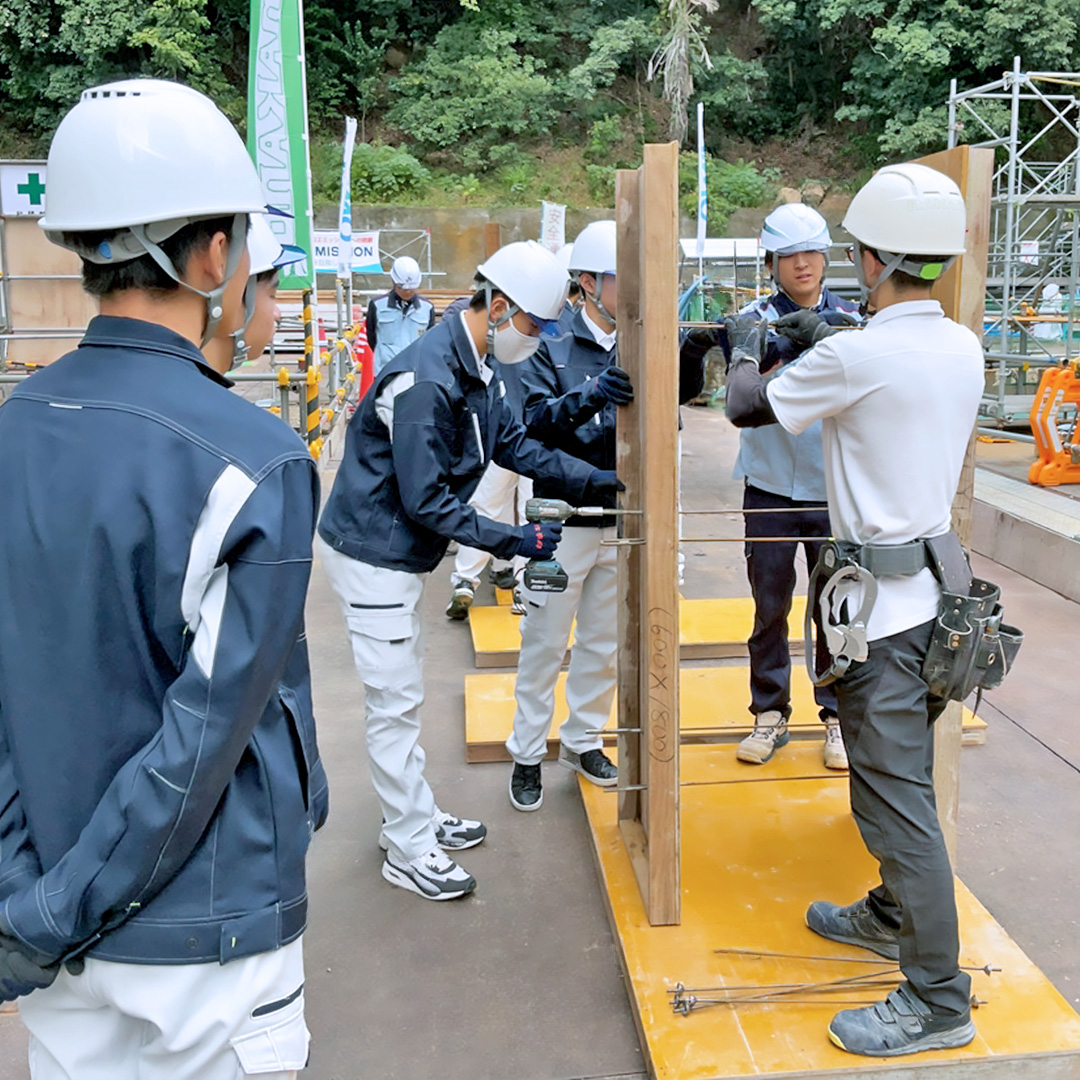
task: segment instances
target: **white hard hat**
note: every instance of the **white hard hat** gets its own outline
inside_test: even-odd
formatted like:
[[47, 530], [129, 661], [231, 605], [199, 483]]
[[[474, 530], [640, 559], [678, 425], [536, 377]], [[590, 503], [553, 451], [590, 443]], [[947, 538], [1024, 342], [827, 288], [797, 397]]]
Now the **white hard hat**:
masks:
[[[261, 211], [266, 203], [254, 164], [236, 130], [208, 97], [188, 87], [162, 80], [140, 79], [113, 83], [86, 90], [61, 122], [49, 147], [45, 214], [38, 222], [53, 242], [80, 251], [78, 245], [65, 243], [59, 234], [122, 229], [129, 226], [154, 225], [146, 234], [156, 244], [193, 220]], [[146, 249], [114, 247], [108, 263], [141, 256]]]
[[1048, 282], [1043, 288], [1041, 294], [1041, 299], [1046, 300], [1056, 299], [1060, 293], [1060, 286], [1054, 282]]
[[[300, 261], [306, 257], [302, 248], [282, 244], [272, 229], [270, 213], [252, 214], [247, 240], [247, 244], [250, 258], [250, 275], [256, 275]], [[274, 216], [292, 216], [276, 211]]]
[[392, 281], [406, 289], [418, 289], [421, 284], [421, 272], [418, 262], [410, 256], [400, 256], [394, 260], [390, 274]]
[[917, 163], [907, 163], [881, 168], [854, 196], [842, 225], [864, 247], [883, 252], [916, 256], [957, 256], [965, 251], [966, 213], [960, 190], [954, 181], [936, 170]]
[[565, 244], [555, 253], [556, 257], [563, 269], [569, 271], [569, 264], [572, 257], [574, 246], [572, 243]]
[[507, 243], [477, 268], [477, 274], [501, 292], [516, 306], [528, 314], [544, 333], [558, 334], [556, 321], [562, 311], [569, 291], [569, 277], [555, 255], [534, 240]]
[[616, 270], [616, 222], [612, 220], [601, 220], [589, 224], [579, 233], [574, 242], [572, 255], [567, 265], [569, 270], [576, 272], [586, 272], [594, 274], [614, 274]]
[[780, 206], [770, 213], [763, 223], [760, 244], [765, 251], [780, 256], [785, 256], [805, 251], [828, 252], [831, 242], [827, 222], [817, 211], [803, 203], [789, 203]]

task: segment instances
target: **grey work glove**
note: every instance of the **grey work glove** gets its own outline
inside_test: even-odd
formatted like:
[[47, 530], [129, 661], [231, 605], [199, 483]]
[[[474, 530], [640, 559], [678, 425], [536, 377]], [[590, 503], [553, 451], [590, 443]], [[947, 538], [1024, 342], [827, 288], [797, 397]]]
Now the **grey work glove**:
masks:
[[45, 988], [51, 985], [59, 972], [59, 962], [53, 962], [12, 935], [6, 920], [0, 917], [0, 1001], [12, 1001], [37, 989]]
[[726, 318], [724, 323], [727, 339], [730, 345], [732, 364], [743, 358], [749, 359], [759, 365], [765, 353], [766, 337], [768, 329], [768, 323], [753, 313]]
[[846, 328], [858, 326], [858, 320], [845, 312], [831, 311], [825, 314], [804, 308], [781, 317], [772, 324], [772, 328], [779, 334], [787, 337], [797, 344], [805, 348], [813, 347], [821, 340]]

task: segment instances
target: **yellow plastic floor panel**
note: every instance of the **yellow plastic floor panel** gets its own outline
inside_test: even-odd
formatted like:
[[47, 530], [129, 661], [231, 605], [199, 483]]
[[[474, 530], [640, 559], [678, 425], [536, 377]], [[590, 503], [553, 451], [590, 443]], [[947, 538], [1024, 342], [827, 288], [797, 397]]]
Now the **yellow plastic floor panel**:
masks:
[[[668, 991], [680, 983], [689, 988], [819, 982], [880, 970], [866, 965], [719, 954], [717, 948], [757, 949], [808, 956], [872, 958], [869, 952], [828, 942], [805, 928], [804, 909], [816, 898], [850, 903], [876, 882], [876, 866], [860, 840], [848, 807], [846, 779], [836, 776], [825, 779], [687, 786], [681, 792], [681, 926], [650, 928], [617, 823], [617, 797], [586, 782], [580, 784], [606, 898], [650, 1075], [660, 1080], [716, 1080], [735, 1077], [840, 1078], [847, 1080], [913, 1080], [947, 1075], [962, 1080], [1070, 1080], [1080, 1075], [1080, 1017], [964, 886], [956, 882], [964, 965], [1001, 967], [1000, 974], [973, 973], [972, 991], [985, 1003], [974, 1014], [977, 1037], [968, 1048], [880, 1060], [847, 1054], [830, 1043], [825, 1028], [836, 1010], [882, 999], [887, 990], [836, 993], [829, 1003], [719, 1005], [683, 1016], [672, 1013]], [[685, 746], [681, 758], [684, 781], [736, 774], [729, 747]], [[783, 751], [790, 776], [805, 775], [821, 763], [815, 747], [804, 741]]]
[[[682, 659], [715, 659], [747, 656], [746, 642], [753, 626], [753, 600], [747, 596], [742, 598], [682, 600], [680, 604], [680, 655]], [[509, 609], [509, 599], [504, 604], [503, 593], [509, 598], [510, 592], [497, 590], [497, 604], [470, 608], [469, 623], [474, 648], [476, 668], [517, 667], [520, 644], [519, 616], [514, 616]], [[789, 637], [793, 653], [802, 653], [805, 597], [796, 597], [789, 621]]]
[[[684, 741], [736, 742], [752, 729], [752, 718], [747, 710], [749, 699], [748, 668], [740, 666], [683, 668], [680, 673], [680, 730]], [[515, 672], [485, 672], [465, 675], [466, 761], [473, 763], [510, 760], [503, 744], [513, 728]], [[809, 739], [821, 742], [823, 735], [806, 670], [796, 663], [792, 671], [792, 717], [790, 728], [793, 740]], [[560, 673], [556, 687], [554, 715], [548, 738], [548, 758], [558, 756], [558, 728], [568, 713], [565, 696], [566, 673]], [[985, 742], [987, 724], [964, 708], [963, 740], [966, 745]], [[740, 765], [742, 769], [771, 771], [790, 751], [783, 749], [764, 767]], [[616, 726], [616, 710], [614, 704], [607, 726]], [[614, 735], [605, 740], [614, 744]]]

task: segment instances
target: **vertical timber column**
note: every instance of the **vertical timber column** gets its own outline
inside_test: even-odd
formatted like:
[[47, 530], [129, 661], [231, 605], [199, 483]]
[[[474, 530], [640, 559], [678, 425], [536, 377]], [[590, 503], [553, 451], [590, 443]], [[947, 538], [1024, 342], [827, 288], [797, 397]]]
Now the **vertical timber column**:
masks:
[[[922, 163], [949, 176], [958, 184], [965, 201], [967, 220], [966, 252], [933, 288], [933, 296], [941, 303], [946, 315], [969, 328], [982, 339], [990, 223], [990, 207], [994, 152], [990, 149], [969, 147], [965, 145], [917, 159]], [[962, 740], [962, 709], [960, 703], [950, 703], [935, 726], [935, 791], [939, 816], [950, 857], [955, 863], [959, 792], [960, 755]], [[953, 508], [953, 527], [965, 547], [970, 546], [975, 460], [975, 432], [973, 427]]]
[[635, 172], [620, 171], [617, 176], [619, 312], [619, 354], [635, 385], [635, 403], [619, 410], [617, 465], [627, 488], [623, 504], [643, 512], [625, 519], [623, 536], [644, 542], [620, 548], [619, 711], [620, 787], [641, 785], [641, 790], [620, 794], [619, 821], [651, 925], [676, 925], [680, 918], [679, 855], [679, 759], [678, 703], [679, 649], [677, 569], [677, 439], [678, 431], [677, 368], [677, 144], [645, 145], [643, 166]]

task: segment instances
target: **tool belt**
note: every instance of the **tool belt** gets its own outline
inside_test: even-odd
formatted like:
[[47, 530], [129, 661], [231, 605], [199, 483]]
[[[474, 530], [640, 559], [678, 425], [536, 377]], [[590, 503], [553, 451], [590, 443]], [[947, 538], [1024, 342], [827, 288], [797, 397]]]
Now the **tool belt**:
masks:
[[[1020, 630], [1003, 624], [999, 587], [972, 576], [967, 556], [954, 532], [897, 545], [864, 545], [834, 541], [825, 542], [811, 576], [805, 626], [807, 672], [815, 686], [827, 685], [843, 675], [853, 663], [868, 657], [866, 627], [877, 593], [877, 576], [912, 576], [928, 566], [941, 584], [942, 596], [922, 674], [932, 695], [949, 700], [963, 700], [972, 690], [997, 688], [1010, 668], [1024, 638]], [[859, 582], [864, 587], [859, 611], [845, 620], [833, 618], [833, 594], [847, 582]], [[813, 624], [813, 599], [819, 579], [828, 574], [817, 601], [822, 631], [832, 660], [826, 671], [818, 671], [812, 642]]]

